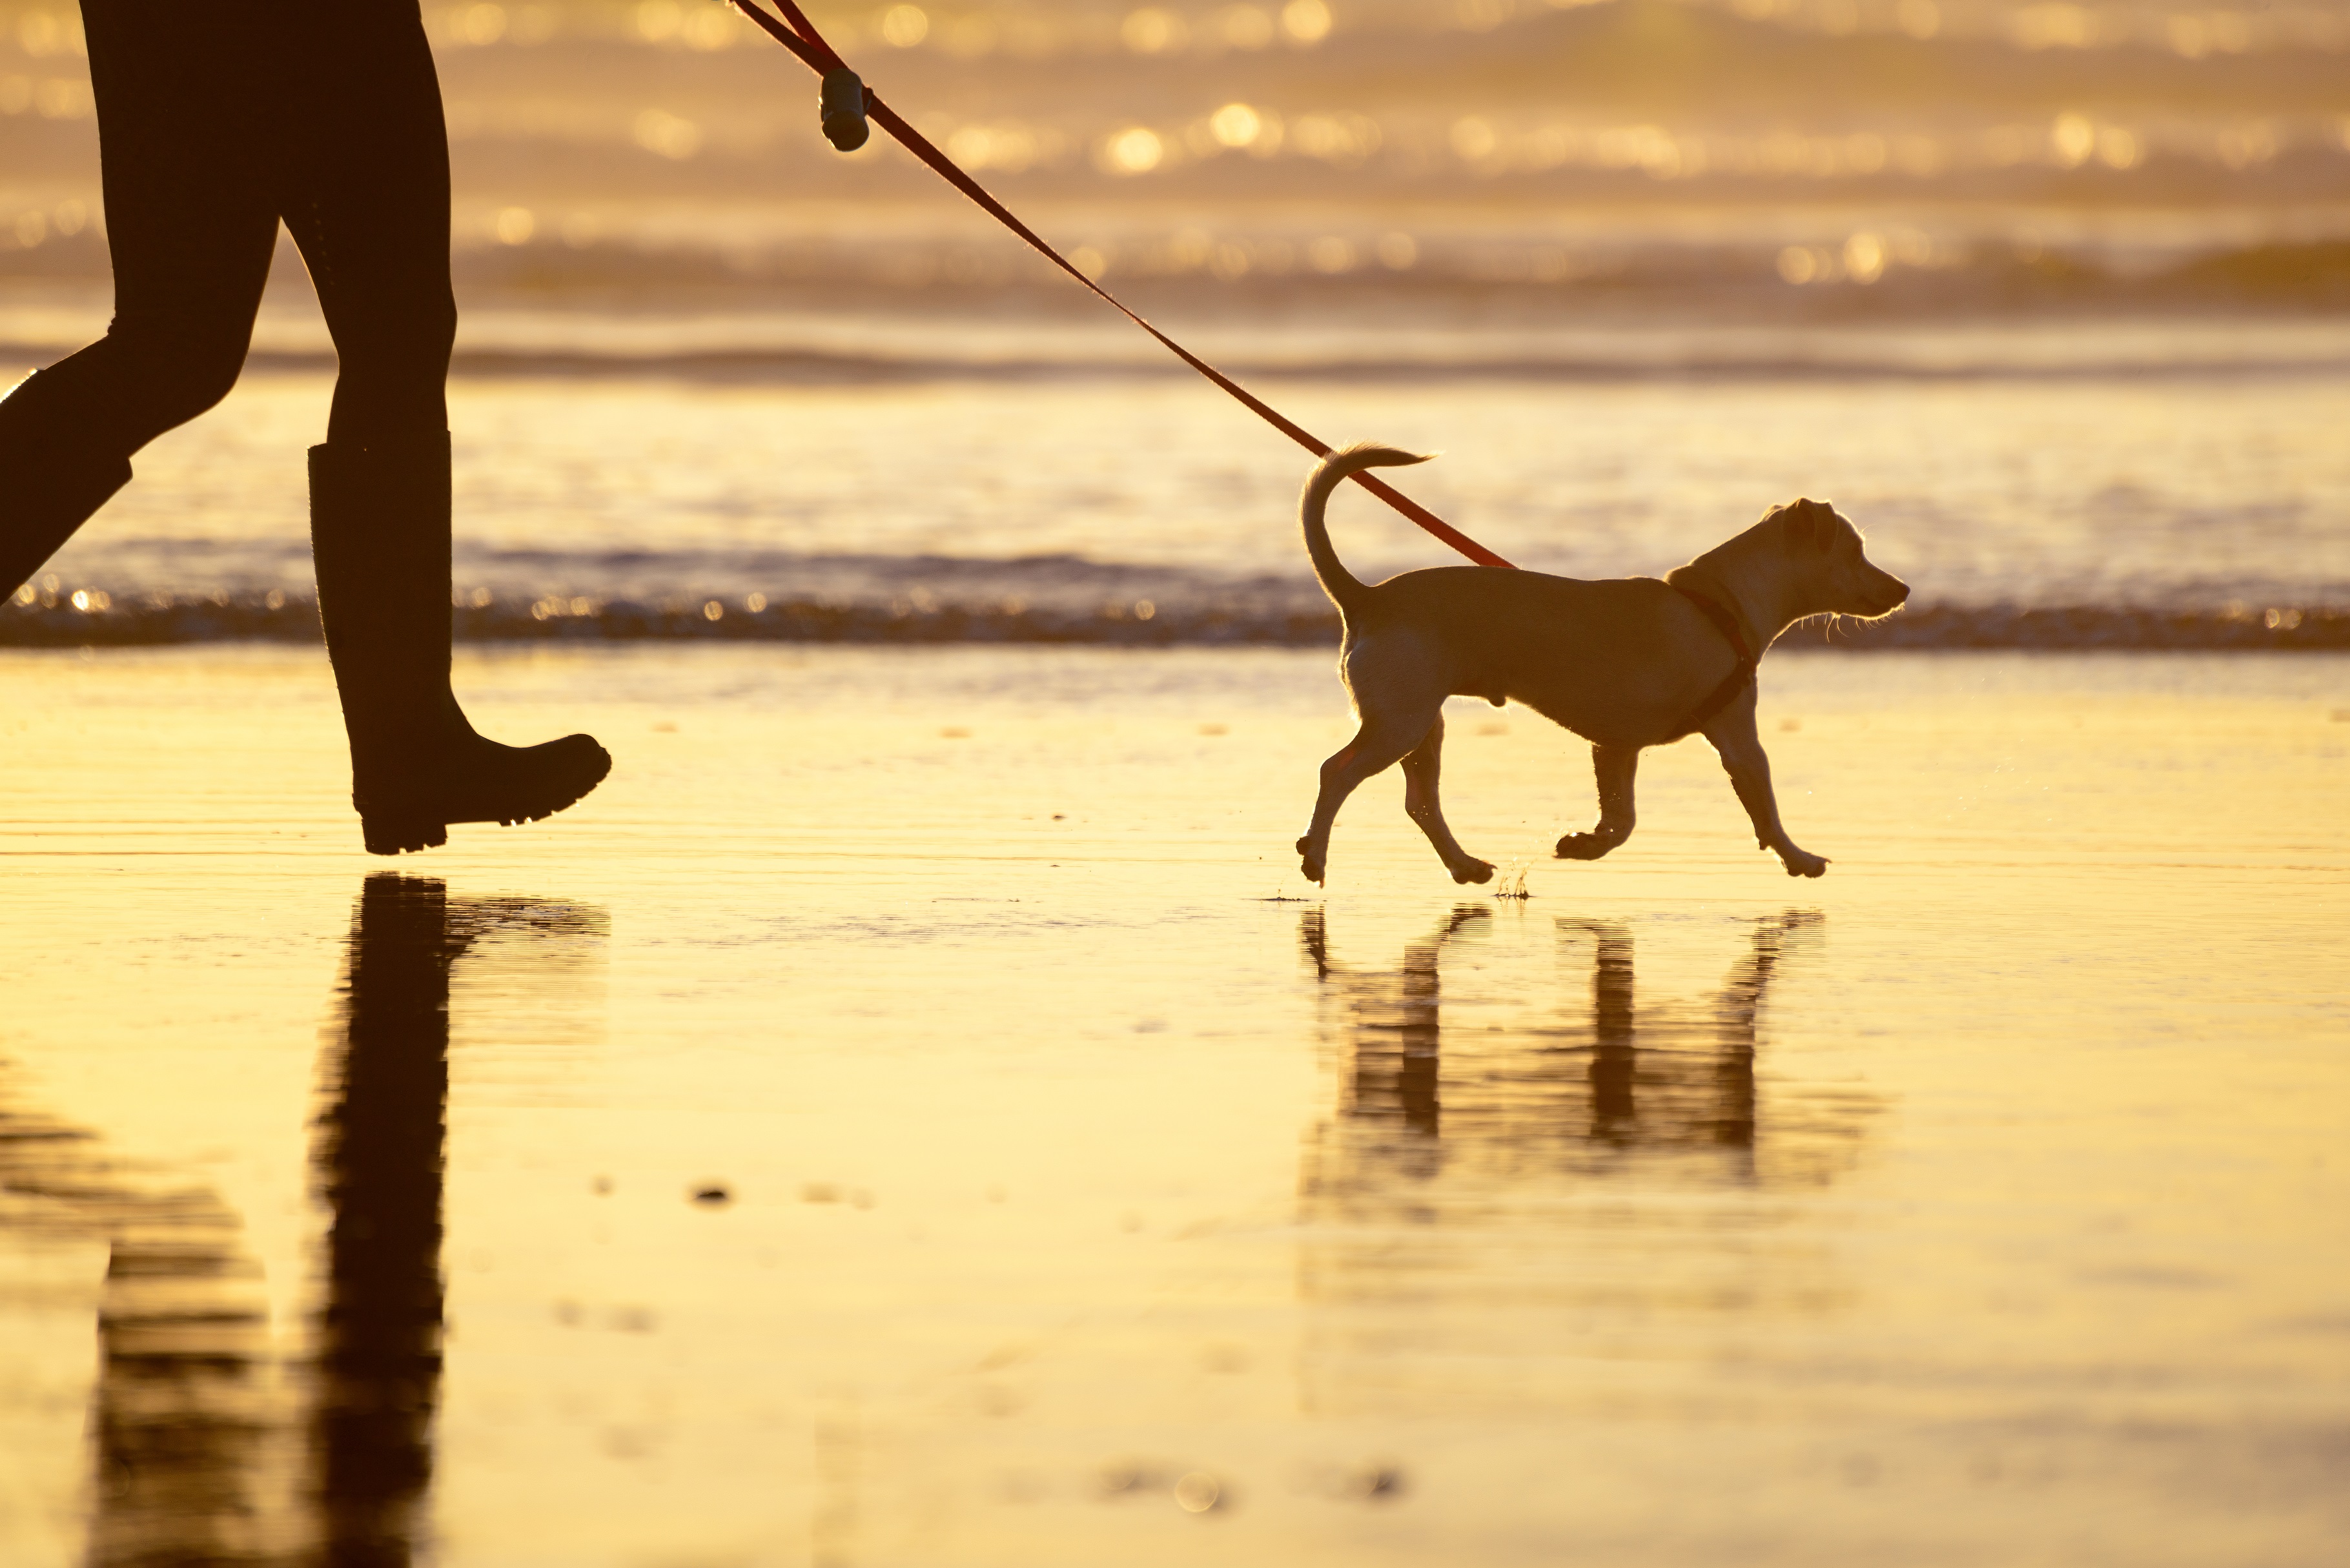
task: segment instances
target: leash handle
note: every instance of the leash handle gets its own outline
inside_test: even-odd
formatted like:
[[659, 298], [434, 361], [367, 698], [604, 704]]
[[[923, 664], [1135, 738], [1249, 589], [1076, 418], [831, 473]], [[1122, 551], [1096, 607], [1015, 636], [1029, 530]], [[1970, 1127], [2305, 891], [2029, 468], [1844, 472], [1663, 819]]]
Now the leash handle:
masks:
[[[927, 140], [868, 87], [863, 93], [865, 117], [882, 127], [908, 151], [1058, 268], [1131, 321], [1176, 357], [1317, 458], [1328, 456], [1331, 447], [1180, 344], [1089, 278]], [[849, 69], [793, 0], [772, 0], [784, 16], [781, 21], [753, 0], [729, 1], [821, 78]], [[1349, 477], [1427, 532], [1480, 566], [1508, 568], [1513, 565], [1371, 473], [1359, 472]]]

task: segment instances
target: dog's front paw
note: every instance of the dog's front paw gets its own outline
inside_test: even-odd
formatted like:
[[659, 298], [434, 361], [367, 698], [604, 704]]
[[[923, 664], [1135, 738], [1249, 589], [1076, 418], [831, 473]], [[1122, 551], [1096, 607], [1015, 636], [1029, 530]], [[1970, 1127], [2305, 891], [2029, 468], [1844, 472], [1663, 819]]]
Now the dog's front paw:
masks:
[[1791, 877], [1815, 878], [1822, 877], [1830, 863], [1826, 858], [1800, 851], [1795, 851], [1782, 857], [1787, 874]]
[[1295, 847], [1301, 857], [1301, 869], [1305, 878], [1318, 886], [1324, 885], [1326, 877], [1326, 867], [1323, 859], [1311, 850], [1309, 838], [1301, 836], [1296, 842]]
[[1492, 881], [1496, 868], [1492, 863], [1472, 858], [1451, 869], [1452, 878], [1459, 884], [1482, 884]]
[[1555, 846], [1555, 857], [1563, 859], [1595, 860], [1604, 857], [1615, 846], [1615, 841], [1595, 833], [1573, 833], [1562, 836]]

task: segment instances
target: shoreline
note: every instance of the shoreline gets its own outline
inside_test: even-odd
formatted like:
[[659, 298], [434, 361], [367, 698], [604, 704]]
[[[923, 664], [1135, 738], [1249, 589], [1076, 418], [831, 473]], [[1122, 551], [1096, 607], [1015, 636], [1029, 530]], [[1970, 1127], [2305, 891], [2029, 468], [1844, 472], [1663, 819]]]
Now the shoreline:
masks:
[[[654, 600], [511, 597], [460, 604], [454, 610], [456, 640], [471, 644], [772, 642], [785, 644], [1335, 648], [1339, 631], [1336, 614], [1274, 606], [1178, 606], [1122, 599], [1093, 607], [1036, 607], [1014, 598], [972, 605], [938, 602], [925, 589], [913, 597], [872, 604], [770, 599], [765, 596], [675, 594]], [[2350, 649], [2350, 607], [2233, 605], [2212, 610], [2116, 606], [1924, 606], [1878, 622], [1840, 621], [1825, 638], [1794, 628], [1773, 647], [1783, 651], [2004, 650], [2036, 651], [2339, 651]], [[0, 648], [150, 647], [239, 642], [315, 644], [320, 640], [314, 598], [282, 592], [120, 597], [100, 589], [64, 589], [0, 604]]]

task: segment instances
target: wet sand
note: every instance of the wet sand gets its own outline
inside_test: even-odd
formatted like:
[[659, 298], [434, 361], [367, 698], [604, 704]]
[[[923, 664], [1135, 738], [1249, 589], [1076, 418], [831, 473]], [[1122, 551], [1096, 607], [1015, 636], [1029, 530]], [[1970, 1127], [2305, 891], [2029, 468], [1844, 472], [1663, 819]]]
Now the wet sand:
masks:
[[1742, 1563], [2317, 1563], [2350, 1543], [2350, 1266], [2341, 1247], [2350, 1033], [2339, 933], [2350, 925], [2350, 661], [2333, 657], [1777, 656], [1765, 670], [1764, 724], [1791, 831], [1835, 867], [1799, 884], [1758, 852], [1700, 742], [1648, 754], [1637, 836], [1597, 866], [1544, 857], [1592, 809], [1582, 749], [1529, 714], [1458, 706], [1446, 775], [1451, 822], [1472, 852], [1530, 865], [1525, 901], [1450, 885], [1381, 778], [1341, 818], [1326, 897], [1295, 870], [1315, 764], [1348, 731], [1326, 654], [674, 648], [463, 658], [460, 684], [493, 733], [599, 732], [619, 771], [573, 814], [391, 865], [364, 857], [339, 801], [338, 724], [317, 653], [222, 648], [0, 658], [0, 1560], [130, 1562], [171, 1545], [268, 1559], [323, 1542], [452, 1564]]

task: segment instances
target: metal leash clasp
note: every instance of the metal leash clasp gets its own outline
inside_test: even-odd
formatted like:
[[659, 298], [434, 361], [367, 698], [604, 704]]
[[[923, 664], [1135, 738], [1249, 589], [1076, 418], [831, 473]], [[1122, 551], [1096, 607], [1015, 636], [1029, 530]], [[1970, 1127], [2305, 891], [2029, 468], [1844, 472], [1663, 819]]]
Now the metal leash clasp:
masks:
[[822, 131], [836, 150], [844, 152], [856, 151], [869, 140], [870, 129], [866, 118], [866, 92], [858, 74], [845, 66], [826, 73], [821, 79], [819, 104]]

